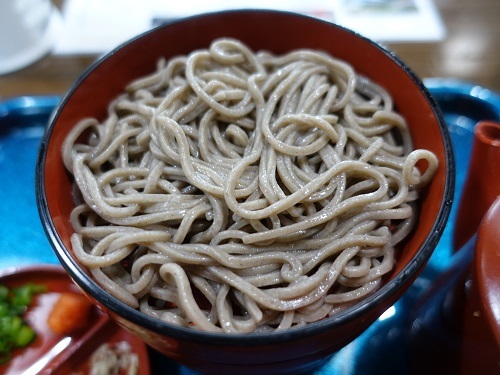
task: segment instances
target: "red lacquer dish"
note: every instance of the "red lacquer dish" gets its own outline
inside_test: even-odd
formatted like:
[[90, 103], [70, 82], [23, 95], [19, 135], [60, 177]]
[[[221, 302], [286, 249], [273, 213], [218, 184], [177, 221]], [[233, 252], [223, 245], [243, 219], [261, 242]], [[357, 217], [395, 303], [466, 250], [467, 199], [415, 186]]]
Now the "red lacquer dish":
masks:
[[112, 348], [119, 343], [128, 347], [131, 354], [137, 356], [138, 362], [138, 375], [150, 375], [149, 357], [146, 346], [140, 339], [117, 326], [104, 314], [92, 305], [86, 324], [66, 335], [60, 335], [53, 332], [47, 322], [49, 316], [62, 293], [72, 293], [81, 294], [80, 290], [68, 276], [62, 267], [54, 265], [37, 265], [33, 266], [13, 267], [0, 271], [0, 284], [13, 288], [31, 283], [46, 286], [46, 291], [35, 295], [23, 318], [34, 330], [36, 334], [34, 341], [26, 347], [14, 350], [11, 359], [6, 363], [0, 366], [0, 373], [7, 375], [32, 374], [64, 374], [77, 373], [83, 375], [89, 373], [90, 365], [90, 357], [98, 347], [106, 343]]

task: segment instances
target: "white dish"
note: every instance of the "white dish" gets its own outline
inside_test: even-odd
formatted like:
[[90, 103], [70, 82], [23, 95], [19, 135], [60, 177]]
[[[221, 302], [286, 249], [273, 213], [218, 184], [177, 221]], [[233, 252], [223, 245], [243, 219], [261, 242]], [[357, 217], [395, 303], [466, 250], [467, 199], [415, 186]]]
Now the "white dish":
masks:
[[23, 68], [30, 65], [44, 56], [52, 49], [62, 28], [62, 19], [59, 10], [49, 2], [48, 4], [41, 0], [33, 0], [29, 1], [25, 1], [23, 9], [16, 8], [16, 2], [7, 1], [1, 3], [0, 8], [0, 74], [6, 74]]

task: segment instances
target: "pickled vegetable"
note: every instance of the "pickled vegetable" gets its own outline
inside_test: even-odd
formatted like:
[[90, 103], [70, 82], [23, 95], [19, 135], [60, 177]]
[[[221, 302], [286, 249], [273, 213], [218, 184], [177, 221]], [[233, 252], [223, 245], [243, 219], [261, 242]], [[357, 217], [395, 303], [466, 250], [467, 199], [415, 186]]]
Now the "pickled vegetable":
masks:
[[89, 299], [83, 295], [69, 292], [67, 292], [61, 294], [61, 295], [55, 304], [48, 318], [47, 322], [52, 331], [60, 335], [64, 335], [69, 334], [87, 325], [88, 323], [88, 317], [92, 306], [93, 306]]

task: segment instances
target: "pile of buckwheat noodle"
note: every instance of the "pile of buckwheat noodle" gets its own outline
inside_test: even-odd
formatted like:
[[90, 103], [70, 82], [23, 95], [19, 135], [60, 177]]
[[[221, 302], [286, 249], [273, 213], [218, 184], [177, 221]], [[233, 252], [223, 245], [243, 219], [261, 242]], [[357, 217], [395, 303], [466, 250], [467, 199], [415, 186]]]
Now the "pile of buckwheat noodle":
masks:
[[[129, 306], [167, 322], [204, 331], [237, 333], [281, 330], [314, 322], [346, 309], [381, 286], [383, 276], [393, 269], [395, 248], [410, 232], [415, 223], [418, 190], [431, 180], [439, 164], [433, 152], [412, 149], [410, 134], [404, 119], [394, 110], [391, 98], [379, 85], [357, 74], [350, 65], [316, 50], [297, 50], [277, 57], [267, 52], [254, 52], [238, 40], [216, 39], [208, 49], [158, 62], [157, 71], [130, 84], [109, 106], [109, 116], [102, 121], [90, 117], [78, 123], [64, 142], [63, 155], [66, 168], [74, 175], [76, 207], [70, 216], [75, 232], [71, 239], [74, 254], [104, 289]], [[419, 171], [415, 164], [424, 158], [425, 171]]]

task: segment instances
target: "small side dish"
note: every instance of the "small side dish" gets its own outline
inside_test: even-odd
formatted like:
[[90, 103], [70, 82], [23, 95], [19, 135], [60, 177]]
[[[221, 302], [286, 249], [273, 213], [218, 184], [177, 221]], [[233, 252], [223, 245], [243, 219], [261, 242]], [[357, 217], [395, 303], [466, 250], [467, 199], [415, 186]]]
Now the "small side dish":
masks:
[[[0, 352], [2, 361], [0, 365], [0, 374], [11, 375], [49, 373], [54, 375], [63, 374], [78, 374], [83, 375], [95, 373], [96, 366], [110, 370], [102, 373], [150, 375], [149, 358], [145, 344], [139, 339], [114, 323], [88, 300], [60, 266], [38, 265], [0, 270]], [[102, 361], [103, 353], [106, 361]]]

